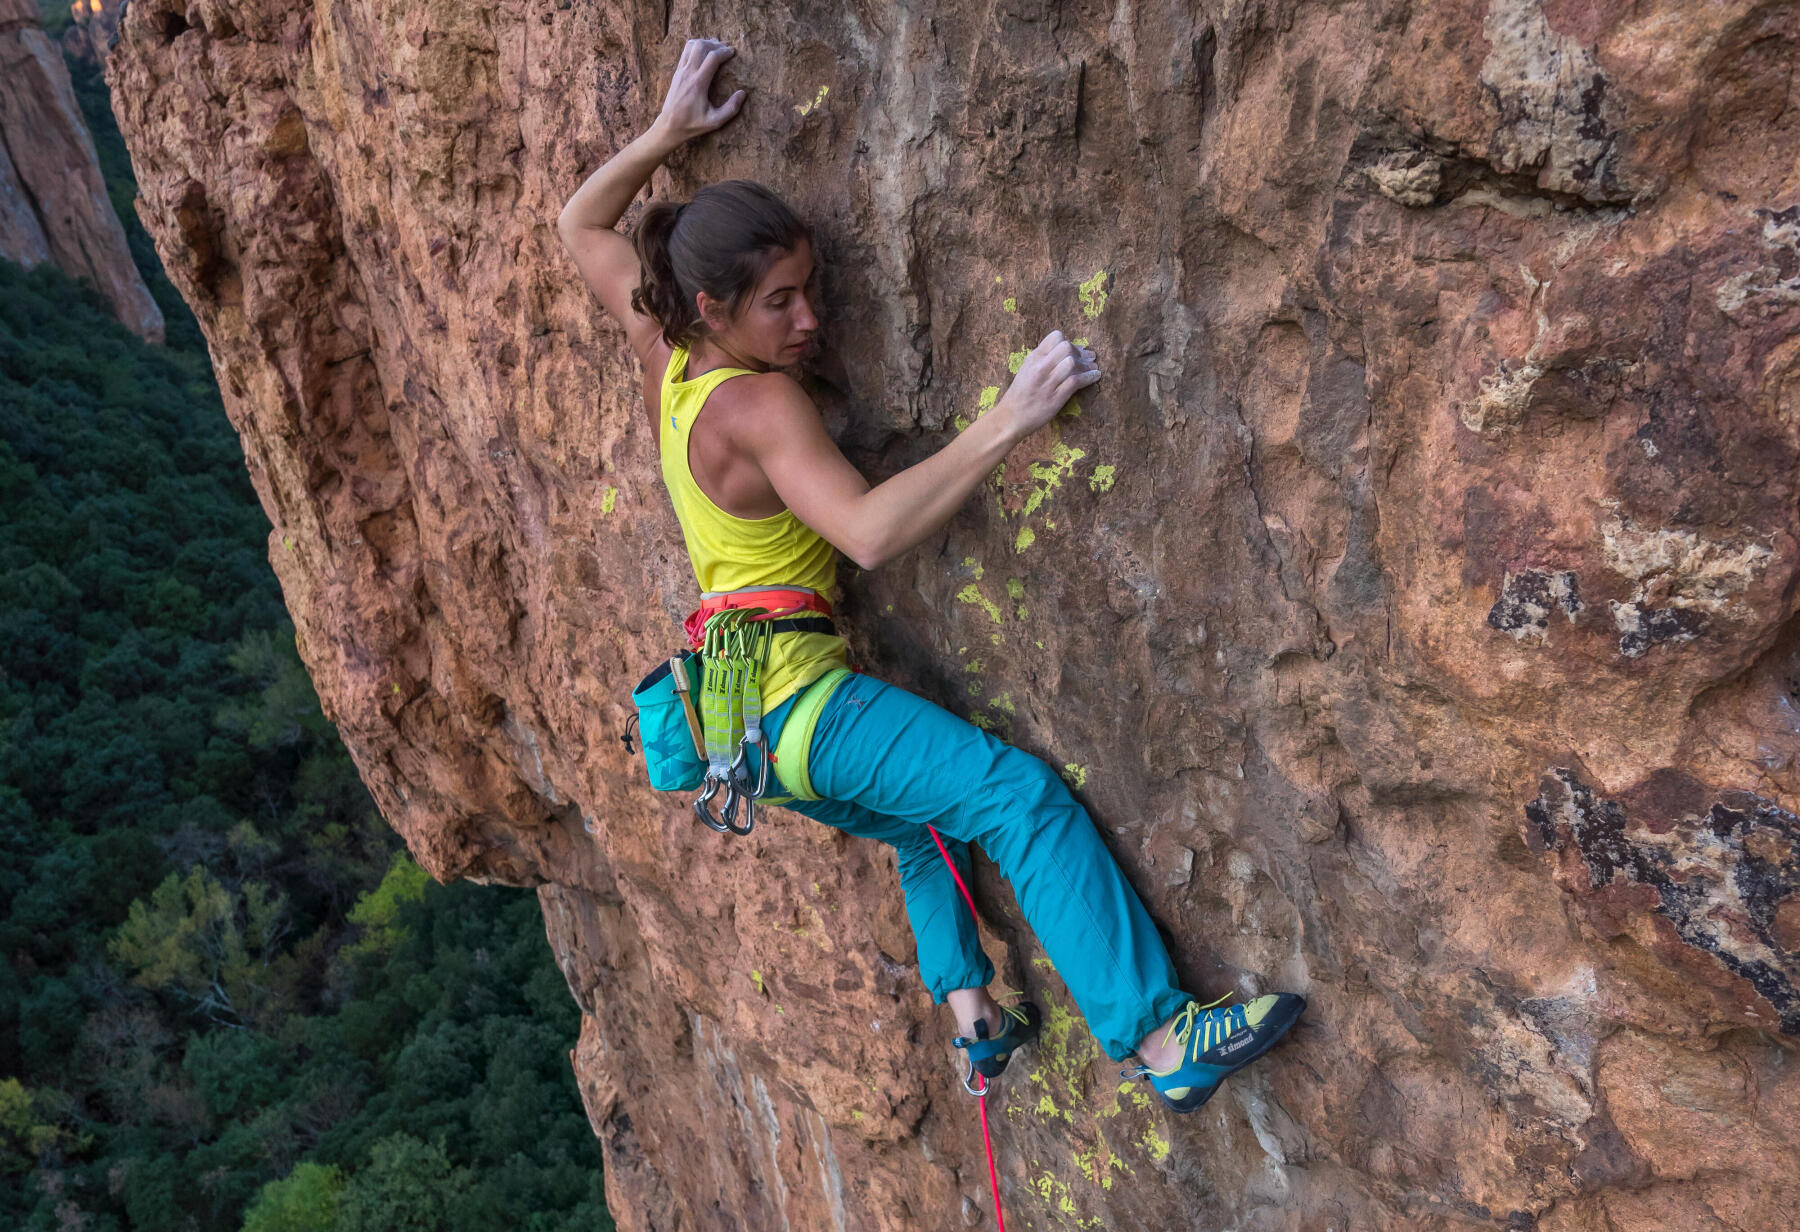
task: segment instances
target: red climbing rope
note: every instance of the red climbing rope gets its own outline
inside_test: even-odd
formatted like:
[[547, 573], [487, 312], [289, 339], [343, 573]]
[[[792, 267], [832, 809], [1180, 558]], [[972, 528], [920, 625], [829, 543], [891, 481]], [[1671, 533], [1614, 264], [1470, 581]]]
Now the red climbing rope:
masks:
[[[981, 1087], [978, 1093], [982, 1129], [994, 1201], [998, 1232], [1005, 1232], [1005, 1225], [998, 1189], [997, 1176], [988, 1125], [986, 1098], [990, 1085], [985, 1075], [977, 1075], [981, 1081]], [[935, 828], [927, 824], [929, 829], [969, 908], [972, 918], [978, 920], [972, 896], [958, 873], [942, 840]]]

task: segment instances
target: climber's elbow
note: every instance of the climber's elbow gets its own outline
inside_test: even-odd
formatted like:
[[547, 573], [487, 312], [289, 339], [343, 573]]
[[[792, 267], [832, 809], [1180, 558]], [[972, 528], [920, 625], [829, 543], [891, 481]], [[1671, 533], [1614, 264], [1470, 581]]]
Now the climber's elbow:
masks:
[[886, 553], [872, 547], [865, 547], [858, 551], [846, 553], [862, 571], [874, 570], [885, 564], [889, 557]]

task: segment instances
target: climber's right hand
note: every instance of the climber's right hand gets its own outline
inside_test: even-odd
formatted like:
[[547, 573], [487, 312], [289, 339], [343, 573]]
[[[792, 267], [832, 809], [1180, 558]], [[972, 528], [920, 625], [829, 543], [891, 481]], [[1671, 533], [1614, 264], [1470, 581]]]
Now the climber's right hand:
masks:
[[1045, 424], [1059, 412], [1076, 392], [1098, 381], [1102, 374], [1095, 361], [1095, 351], [1084, 346], [1077, 346], [1064, 338], [1060, 330], [1053, 330], [1025, 358], [1011, 385], [996, 407], [1009, 415], [1019, 435], [1026, 435]]
[[745, 99], [746, 91], [740, 88], [716, 108], [710, 102], [710, 87], [720, 66], [735, 54], [735, 49], [723, 41], [694, 37], [686, 42], [656, 123], [677, 143], [714, 131], [736, 116]]

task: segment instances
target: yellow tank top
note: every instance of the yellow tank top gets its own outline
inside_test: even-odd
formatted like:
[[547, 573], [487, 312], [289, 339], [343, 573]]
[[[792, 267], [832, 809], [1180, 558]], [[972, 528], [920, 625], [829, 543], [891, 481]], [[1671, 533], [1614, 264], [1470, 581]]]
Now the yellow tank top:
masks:
[[[835, 602], [836, 548], [787, 510], [762, 519], [743, 519], [721, 509], [706, 496], [693, 477], [688, 462], [689, 431], [711, 391], [725, 379], [755, 370], [723, 366], [685, 380], [689, 348], [678, 345], [672, 352], [661, 385], [659, 444], [661, 469], [703, 596], [759, 586], [787, 585], [811, 588]], [[835, 666], [847, 666], [847, 642], [837, 634], [784, 632], [774, 635], [762, 679], [764, 714]]]

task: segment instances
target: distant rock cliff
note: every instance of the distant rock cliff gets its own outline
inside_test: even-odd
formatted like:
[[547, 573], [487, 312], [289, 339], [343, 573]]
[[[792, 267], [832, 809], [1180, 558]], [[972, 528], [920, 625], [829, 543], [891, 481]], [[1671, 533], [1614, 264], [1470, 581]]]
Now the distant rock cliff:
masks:
[[724, 88], [751, 87], [742, 116], [655, 177], [659, 194], [746, 175], [776, 188], [817, 225], [831, 343], [812, 386], [846, 452], [877, 480], [941, 447], [1010, 380], [1009, 357], [1055, 327], [1092, 341], [1108, 377], [1015, 454], [940, 539], [871, 574], [845, 567], [844, 611], [863, 665], [983, 723], [1066, 773], [1163, 926], [1194, 991], [1298, 989], [1313, 1006], [1292, 1039], [1188, 1120], [1121, 1086], [991, 868], [980, 870], [995, 964], [1050, 1011], [1045, 1041], [1001, 1080], [993, 1113], [1010, 1226], [1043, 1229], [1787, 1229], [1800, 1199], [1800, 128], [1793, 4], [1653, 0], [1620, 9], [1554, 0], [1328, 3], [713, 6], [714, 25], [689, 28], [689, 8], [608, 3], [399, 5], [133, 0], [107, 67], [159, 253], [204, 325], [312, 677], [386, 815], [434, 873], [539, 886], [550, 941], [584, 1014], [576, 1066], [622, 1228], [944, 1229], [991, 1221], [975, 1108], [958, 1088], [949, 1018], [920, 988], [890, 851], [779, 811], [742, 842], [707, 832], [619, 744], [629, 694], [697, 599], [624, 346], [560, 248], [553, 220], [585, 175], [651, 120], [686, 36], [734, 42]]
[[122, 323], [149, 342], [164, 340], [164, 320], [130, 255], [124, 232], [106, 192], [94, 146], [79, 108], [60, 50], [42, 31], [36, 0], [0, 0], [0, 255], [29, 268], [49, 259], [70, 275], [87, 282], [100, 292]]
[[63, 32], [59, 40], [66, 54], [76, 59], [102, 67], [114, 36], [126, 0], [72, 0], [70, 7], [72, 22]]

